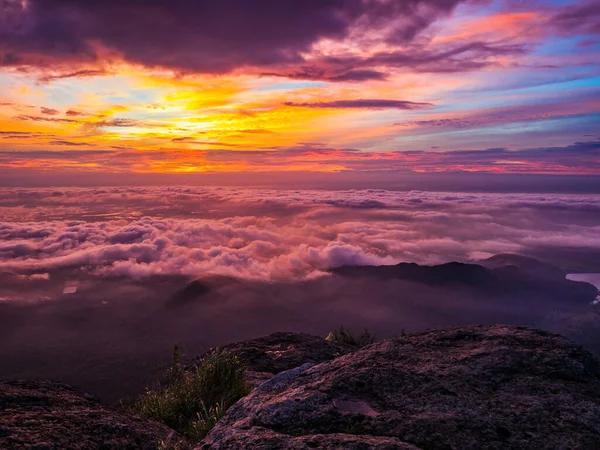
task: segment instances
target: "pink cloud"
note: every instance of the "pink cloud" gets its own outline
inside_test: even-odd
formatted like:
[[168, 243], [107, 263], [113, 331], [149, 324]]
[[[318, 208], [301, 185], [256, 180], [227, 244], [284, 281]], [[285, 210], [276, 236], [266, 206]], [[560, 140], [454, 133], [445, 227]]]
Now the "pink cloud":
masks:
[[[382, 265], [406, 261], [429, 264], [469, 259], [474, 255], [524, 251], [543, 247], [600, 248], [600, 227], [587, 224], [591, 216], [600, 212], [600, 196], [520, 194], [456, 194], [428, 192], [400, 192], [381, 190], [347, 191], [279, 191], [191, 188], [99, 188], [93, 189], [0, 190], [0, 204], [36, 203], [41, 216], [47, 216], [59, 205], [76, 204], [90, 212], [89, 221], [57, 217], [53, 220], [25, 221], [13, 216], [10, 222], [0, 222], [0, 269], [22, 272], [46, 271], [62, 268], [79, 269], [100, 275], [128, 276], [137, 279], [153, 275], [182, 275], [192, 277], [215, 274], [262, 280], [288, 278], [303, 279], [324, 275], [328, 269], [345, 265]], [[153, 215], [126, 219], [118, 212], [132, 207], [151, 208]], [[569, 214], [569, 223], [556, 222], [562, 214]], [[196, 210], [201, 212], [200, 217], [193, 217]]]

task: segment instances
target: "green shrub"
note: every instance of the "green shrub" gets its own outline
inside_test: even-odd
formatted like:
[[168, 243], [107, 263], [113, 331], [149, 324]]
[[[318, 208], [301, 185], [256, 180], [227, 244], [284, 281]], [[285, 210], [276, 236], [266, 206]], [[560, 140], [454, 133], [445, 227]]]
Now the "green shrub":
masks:
[[326, 338], [327, 341], [343, 344], [351, 345], [355, 346], [362, 347], [369, 345], [375, 342], [375, 337], [366, 328], [362, 333], [358, 335], [353, 335], [350, 330], [341, 327], [337, 329], [330, 332]]
[[226, 410], [241, 398], [249, 393], [250, 389], [244, 378], [245, 368], [237, 356], [227, 351], [217, 351], [205, 356], [199, 364], [191, 370], [184, 370], [181, 361], [181, 357], [176, 348], [174, 355], [174, 363], [168, 374], [156, 389], [149, 389], [133, 404], [132, 409], [142, 416], [160, 421], [192, 440], [200, 441], [224, 414]]
[[203, 402], [201, 411], [197, 413], [196, 419], [191, 422], [188, 431], [189, 438], [194, 441], [199, 441], [205, 437], [214, 426], [224, 415], [227, 409], [224, 403], [221, 402], [209, 408], [208, 409]]

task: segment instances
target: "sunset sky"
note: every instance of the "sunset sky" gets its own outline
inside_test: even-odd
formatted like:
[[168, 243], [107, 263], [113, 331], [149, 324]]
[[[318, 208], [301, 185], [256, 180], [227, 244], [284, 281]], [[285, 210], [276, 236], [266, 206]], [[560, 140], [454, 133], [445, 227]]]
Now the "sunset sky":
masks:
[[351, 171], [477, 172], [599, 175], [600, 167], [600, 2], [576, 0], [285, 0], [162, 1], [158, 0], [0, 0], [0, 170], [34, 173], [157, 173]]

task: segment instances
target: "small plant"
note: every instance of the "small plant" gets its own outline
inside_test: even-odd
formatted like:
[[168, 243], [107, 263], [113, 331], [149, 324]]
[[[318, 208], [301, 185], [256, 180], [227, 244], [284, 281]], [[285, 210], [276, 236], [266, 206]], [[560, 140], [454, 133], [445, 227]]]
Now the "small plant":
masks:
[[174, 348], [173, 367], [156, 389], [149, 389], [133, 404], [132, 409], [144, 417], [154, 419], [162, 422], [195, 442], [200, 441], [224, 414], [226, 410], [242, 397], [248, 394], [250, 390], [244, 378], [245, 368], [237, 356], [227, 351], [217, 351], [206, 355], [198, 365], [190, 370], [185, 370], [178, 349]]
[[366, 328], [361, 334], [357, 335], [352, 334], [350, 330], [340, 327], [340, 328], [330, 332], [326, 338], [328, 341], [337, 343], [341, 344], [345, 344], [354, 346], [363, 347], [371, 344], [375, 342], [375, 336], [369, 332]]
[[157, 443], [157, 450], [188, 450], [191, 448], [189, 444], [183, 440], [179, 440], [175, 438], [175, 432], [171, 432], [171, 433], [166, 440], [162, 440]]
[[191, 422], [188, 431], [188, 437], [195, 442], [202, 440], [215, 425], [224, 415], [227, 409], [222, 401], [208, 409], [203, 402], [201, 411], [197, 413], [197, 418]]

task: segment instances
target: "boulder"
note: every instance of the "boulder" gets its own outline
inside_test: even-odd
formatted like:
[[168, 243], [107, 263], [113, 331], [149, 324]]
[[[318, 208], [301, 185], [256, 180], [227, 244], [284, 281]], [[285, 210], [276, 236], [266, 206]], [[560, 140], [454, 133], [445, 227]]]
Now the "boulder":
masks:
[[331, 361], [315, 365], [309, 363], [278, 374], [231, 407], [197, 449], [206, 450], [251, 448], [260, 449], [340, 448], [349, 449], [577, 449], [600, 448], [600, 364], [592, 355], [562, 336], [528, 328], [496, 325], [433, 330], [379, 342]]
[[[253, 385], [259, 384], [276, 374], [299, 366], [305, 363], [319, 363], [331, 360], [359, 348], [355, 346], [338, 344], [328, 341], [321, 337], [304, 333], [278, 332], [267, 336], [231, 344], [220, 347], [217, 349], [229, 351], [237, 355], [248, 368], [248, 381]], [[201, 355], [195, 362], [202, 360]]]
[[87, 449], [155, 449], [160, 441], [176, 442], [177, 438], [171, 429], [153, 421], [145, 420], [117, 409], [101, 405], [96, 398], [89, 394], [79, 394], [67, 385], [50, 382], [20, 381], [0, 382], [0, 448], [5, 449], [27, 448], [40, 450]]

